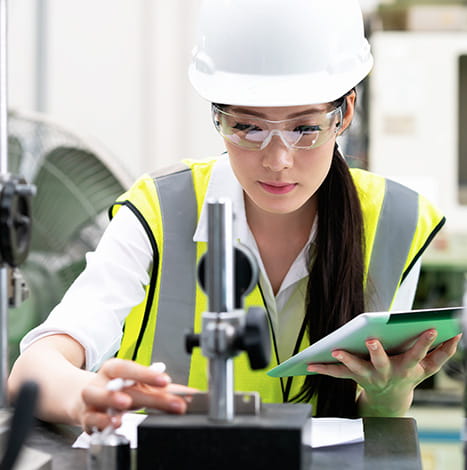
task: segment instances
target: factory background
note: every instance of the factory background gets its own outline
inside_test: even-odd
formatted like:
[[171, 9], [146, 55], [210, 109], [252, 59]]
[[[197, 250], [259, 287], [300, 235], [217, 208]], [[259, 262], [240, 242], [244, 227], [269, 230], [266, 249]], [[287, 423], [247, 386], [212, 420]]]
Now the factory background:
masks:
[[[192, 91], [187, 75], [200, 0], [15, 0], [9, 2], [8, 33], [8, 99], [11, 112], [42, 119], [59, 132], [63, 129], [73, 134], [77, 146], [91, 147], [117, 178], [123, 188], [139, 175], [174, 163], [183, 158], [203, 158], [223, 152], [223, 142], [211, 124], [210, 105]], [[354, 123], [341, 142], [351, 164], [369, 169], [413, 187], [437, 204], [447, 216], [447, 224], [425, 257], [416, 307], [461, 305], [463, 299], [467, 261], [467, 2], [460, 0], [361, 0], [368, 34], [375, 59], [375, 67], [369, 78], [359, 87], [359, 109]], [[461, 403], [463, 374], [457, 361], [418, 391], [414, 415], [418, 415], [425, 469], [455, 468], [461, 460], [460, 431], [463, 414]], [[18, 335], [36, 320], [24, 320], [11, 319]], [[30, 305], [22, 315], [30, 316], [35, 307]], [[100, 218], [96, 231], [105, 223]], [[33, 251], [31, 263], [39, 257]]]

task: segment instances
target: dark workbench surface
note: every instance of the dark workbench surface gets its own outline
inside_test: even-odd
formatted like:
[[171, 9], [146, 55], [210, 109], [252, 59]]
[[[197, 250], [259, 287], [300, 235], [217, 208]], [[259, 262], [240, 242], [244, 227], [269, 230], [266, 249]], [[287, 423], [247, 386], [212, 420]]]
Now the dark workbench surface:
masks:
[[[392, 470], [396, 468], [400, 470], [421, 470], [422, 466], [415, 420], [408, 418], [363, 418], [365, 442], [317, 449], [313, 449], [311, 456], [313, 469], [365, 469]], [[86, 469], [87, 450], [83, 449], [75, 449], [70, 447], [82, 430], [74, 427], [37, 422], [27, 442], [28, 447], [46, 452], [52, 456], [52, 470], [78, 470]]]

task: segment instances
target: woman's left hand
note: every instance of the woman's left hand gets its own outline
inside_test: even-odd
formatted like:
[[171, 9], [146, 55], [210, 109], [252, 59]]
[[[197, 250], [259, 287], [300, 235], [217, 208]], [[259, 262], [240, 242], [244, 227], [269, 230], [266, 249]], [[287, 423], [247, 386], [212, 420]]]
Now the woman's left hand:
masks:
[[407, 352], [392, 356], [388, 356], [378, 339], [367, 340], [366, 345], [369, 352], [369, 360], [365, 360], [342, 350], [335, 350], [332, 355], [342, 364], [309, 364], [308, 371], [331, 376], [337, 378], [345, 378], [352, 379], [363, 388], [358, 401], [361, 416], [402, 416], [411, 405], [414, 388], [424, 380], [439, 371], [444, 364], [454, 355], [462, 335], [458, 335], [451, 339], [441, 344], [431, 351], [431, 347], [437, 336], [436, 330], [430, 329], [421, 334], [414, 345]]

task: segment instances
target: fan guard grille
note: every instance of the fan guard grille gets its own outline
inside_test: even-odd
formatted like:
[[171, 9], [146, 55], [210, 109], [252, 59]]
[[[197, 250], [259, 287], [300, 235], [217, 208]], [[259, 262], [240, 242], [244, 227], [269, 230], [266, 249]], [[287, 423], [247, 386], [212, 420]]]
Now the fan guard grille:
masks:
[[95, 248], [107, 223], [107, 210], [117, 197], [131, 185], [131, 177], [117, 164], [115, 159], [95, 143], [84, 139], [52, 121], [46, 115], [11, 111], [8, 122], [9, 172], [23, 177], [36, 186], [36, 194], [32, 200], [32, 231], [29, 255], [20, 269], [30, 291], [29, 298], [18, 307], [10, 309], [9, 320], [10, 358], [14, 359], [18, 352], [18, 343], [24, 334], [43, 320], [58, 302], [85, 265], [85, 253]]

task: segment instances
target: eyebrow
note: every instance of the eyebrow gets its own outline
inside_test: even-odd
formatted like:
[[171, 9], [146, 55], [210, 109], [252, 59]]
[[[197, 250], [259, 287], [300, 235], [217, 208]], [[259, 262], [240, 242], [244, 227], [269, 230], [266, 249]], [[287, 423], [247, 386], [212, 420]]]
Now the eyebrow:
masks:
[[[265, 114], [257, 111], [249, 110], [244, 110], [243, 108], [239, 108], [235, 106], [229, 106], [229, 109], [234, 112], [247, 115], [255, 116], [260, 118], [267, 119]], [[314, 113], [326, 112], [330, 112], [332, 110], [322, 109], [309, 109], [301, 111], [294, 113], [290, 114], [284, 119], [291, 119]]]

